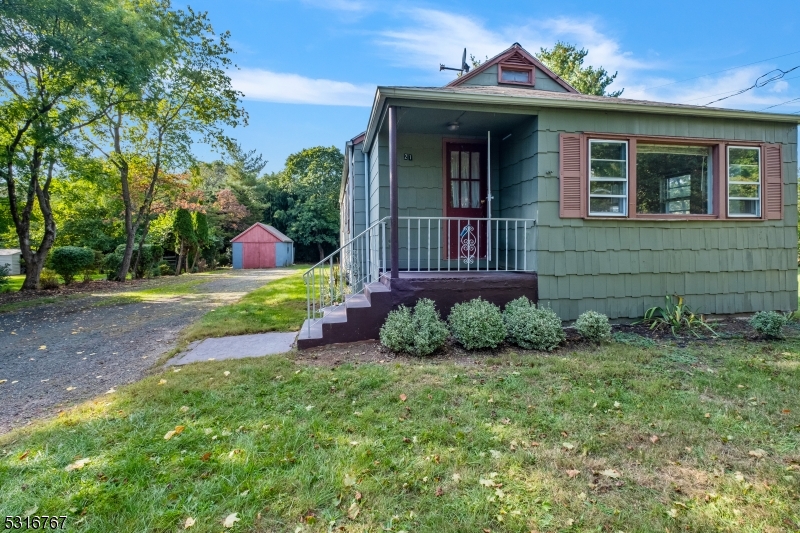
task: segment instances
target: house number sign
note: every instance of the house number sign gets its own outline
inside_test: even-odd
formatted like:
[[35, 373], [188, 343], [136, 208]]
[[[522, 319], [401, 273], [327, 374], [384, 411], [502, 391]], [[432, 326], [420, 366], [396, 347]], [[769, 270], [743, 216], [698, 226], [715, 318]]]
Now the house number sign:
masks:
[[404, 153], [403, 156], [403, 160], [410, 161], [414, 160], [411, 153]]

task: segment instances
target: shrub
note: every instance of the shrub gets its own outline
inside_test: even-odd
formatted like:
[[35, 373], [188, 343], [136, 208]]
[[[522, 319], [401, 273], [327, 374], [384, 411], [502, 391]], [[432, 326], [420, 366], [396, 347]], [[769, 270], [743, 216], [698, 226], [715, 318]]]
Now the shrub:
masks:
[[593, 311], [588, 311], [581, 314], [578, 318], [575, 324], [577, 330], [581, 336], [590, 341], [595, 342], [608, 342], [611, 337], [611, 327], [607, 315]]
[[506, 336], [506, 329], [500, 309], [495, 305], [479, 298], [467, 302], [456, 304], [452, 309], [448, 321], [454, 338], [467, 349], [495, 348], [503, 342]]
[[504, 321], [508, 331], [509, 341], [523, 348], [547, 351], [551, 351], [567, 338], [561, 326], [561, 321], [557, 314], [550, 309], [538, 307], [523, 296], [507, 304], [503, 316]]
[[759, 311], [749, 321], [750, 325], [761, 335], [770, 338], [783, 338], [782, 328], [787, 324], [788, 318], [783, 314], [772, 311]]
[[51, 269], [47, 268], [43, 268], [40, 274], [39, 283], [40, 289], [48, 290], [57, 289], [59, 285], [58, 273]]
[[95, 258], [94, 251], [88, 248], [68, 246], [54, 248], [49, 259], [50, 265], [55, 272], [61, 275], [67, 285], [71, 283], [74, 279], [75, 275], [92, 266]]
[[10, 265], [6, 264], [2, 264], [0, 267], [0, 292], [3, 292], [6, 286], [10, 284], [9, 276], [11, 271], [10, 269]]
[[[163, 258], [163, 249], [160, 245], [150, 244], [142, 244], [142, 257], [137, 266], [134, 278], [139, 279], [152, 274], [153, 270]], [[123, 244], [118, 246], [114, 252], [106, 256], [104, 260], [103, 266], [107, 273], [107, 278], [110, 280], [115, 279], [123, 259], [125, 249], [125, 245]], [[131, 258], [130, 267], [132, 268], [136, 261], [139, 251], [138, 243], [133, 249]]]
[[427, 299], [420, 299], [412, 310], [403, 305], [390, 313], [380, 331], [380, 339], [382, 344], [396, 352], [404, 352], [419, 356], [429, 355], [442, 347], [446, 343], [448, 335], [448, 329], [435, 307], [434, 301]]
[[668, 295], [665, 298], [666, 302], [664, 307], [656, 306], [647, 310], [642, 320], [634, 323], [635, 324], [643, 323], [649, 325], [651, 330], [658, 329], [664, 327], [669, 327], [674, 337], [677, 336], [677, 331], [685, 329], [697, 337], [700, 337], [698, 330], [704, 329], [716, 337], [716, 332], [706, 321], [703, 315], [686, 305], [683, 298], [676, 295], [672, 297]]

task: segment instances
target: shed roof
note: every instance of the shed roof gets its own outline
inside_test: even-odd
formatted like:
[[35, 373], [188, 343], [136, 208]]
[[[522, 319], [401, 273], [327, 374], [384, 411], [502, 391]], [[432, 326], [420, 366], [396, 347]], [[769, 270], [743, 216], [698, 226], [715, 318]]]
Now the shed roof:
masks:
[[293, 240], [272, 226], [258, 222], [247, 229], [232, 239], [231, 238], [231, 242], [236, 242], [242, 237], [253, 229], [259, 227], [264, 230], [270, 233], [281, 242], [293, 242]]
[[21, 249], [0, 249], [0, 255], [8, 255], [21, 254]]

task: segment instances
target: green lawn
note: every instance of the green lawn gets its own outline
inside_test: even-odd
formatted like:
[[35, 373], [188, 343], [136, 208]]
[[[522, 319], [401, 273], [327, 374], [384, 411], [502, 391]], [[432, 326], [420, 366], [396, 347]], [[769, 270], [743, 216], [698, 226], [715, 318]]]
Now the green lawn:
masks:
[[[169, 370], [68, 411], [57, 418], [0, 437], [0, 514], [67, 515], [68, 531], [182, 531], [189, 517], [196, 522], [190, 531], [223, 531], [223, 521], [234, 512], [239, 520], [229, 531], [473, 532], [674, 531], [784, 532], [800, 528], [800, 340], [771, 343], [728, 341], [686, 348], [663, 346], [645, 349], [622, 345], [544, 355], [508, 353], [466, 361], [348, 364], [333, 368], [310, 366], [283, 356], [192, 365], [177, 372]], [[334, 348], [333, 358], [346, 358], [347, 348]]]
[[[17, 291], [21, 288], [25, 278], [25, 275], [15, 275], [13, 276], [9, 276], [9, 283], [7, 287], [10, 293], [11, 292]], [[91, 279], [95, 281], [98, 280], [106, 280], [106, 274], [91, 274]], [[76, 276], [76, 283], [80, 283], [83, 279], [82, 275]], [[63, 284], [63, 278], [59, 277], [60, 283]]]
[[187, 342], [201, 338], [216, 337], [276, 331], [298, 331], [306, 317], [306, 290], [302, 275], [308, 266], [302, 265], [295, 267], [298, 272], [289, 276], [269, 283], [263, 287], [249, 293], [236, 303], [219, 307], [209, 312], [183, 332], [182, 339]]

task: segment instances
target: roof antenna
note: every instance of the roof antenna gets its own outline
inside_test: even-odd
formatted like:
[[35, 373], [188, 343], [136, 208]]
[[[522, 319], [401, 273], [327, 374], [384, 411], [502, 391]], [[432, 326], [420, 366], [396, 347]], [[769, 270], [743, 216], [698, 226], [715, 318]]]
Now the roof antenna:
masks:
[[464, 73], [468, 73], [471, 67], [467, 64], [466, 57], [466, 49], [465, 47], [462, 56], [462, 60], [461, 69], [457, 68], [447, 67], [443, 64], [440, 64], [440, 71], [445, 70], [451, 70], [456, 71], [462, 74]]

